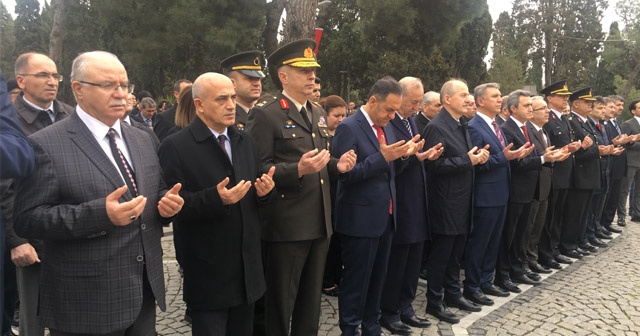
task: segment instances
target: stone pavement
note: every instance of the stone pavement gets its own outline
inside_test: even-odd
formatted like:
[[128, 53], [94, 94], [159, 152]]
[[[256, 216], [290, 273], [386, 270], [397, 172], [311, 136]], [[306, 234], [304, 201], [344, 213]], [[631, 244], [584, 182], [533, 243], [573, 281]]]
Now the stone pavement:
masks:
[[[469, 314], [453, 308], [452, 311], [462, 317], [461, 323], [453, 326], [425, 314], [426, 301], [424, 296], [425, 284], [420, 282], [414, 307], [419, 316], [429, 318], [433, 326], [423, 329], [413, 329], [413, 335], [640, 335], [640, 224], [629, 221], [622, 234], [614, 238], [609, 247], [602, 249], [594, 256], [588, 256], [549, 275], [545, 275], [542, 285], [535, 287], [520, 284], [523, 293], [505, 298], [493, 298], [496, 304], [490, 307], [484, 307], [482, 312]], [[163, 240], [165, 277], [167, 286], [167, 312], [158, 312], [158, 334], [163, 335], [190, 335], [190, 326], [183, 322], [185, 305], [182, 301], [182, 285], [169, 228]], [[337, 298], [323, 296], [320, 336], [339, 336]]]

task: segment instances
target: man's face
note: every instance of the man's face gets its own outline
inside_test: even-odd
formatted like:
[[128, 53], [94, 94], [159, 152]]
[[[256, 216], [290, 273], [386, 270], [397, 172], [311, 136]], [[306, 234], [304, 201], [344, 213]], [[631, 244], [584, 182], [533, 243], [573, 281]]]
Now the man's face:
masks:
[[442, 107], [439, 96], [438, 96], [436, 97], [435, 97], [429, 102], [427, 104], [423, 104], [423, 114], [430, 120], [434, 118], [441, 109]]
[[596, 102], [595, 102], [592, 109], [590, 110], [589, 114], [591, 118], [597, 121], [598, 121], [604, 117], [606, 108], [606, 105]]
[[476, 106], [475, 100], [473, 96], [469, 95], [466, 99], [466, 108], [467, 110], [465, 115], [469, 117], [470, 116], [475, 116]]
[[501, 93], [497, 88], [488, 87], [485, 93], [484, 97], [478, 97], [479, 109], [484, 113], [493, 118], [500, 113], [501, 107], [502, 102]]
[[99, 120], [108, 126], [112, 126], [116, 121], [124, 116], [126, 108], [128, 92], [119, 86], [115, 89], [111, 88], [108, 89], [87, 84], [82, 84], [78, 80], [104, 85], [113, 84], [119, 84], [121, 85], [129, 83], [126, 71], [124, 67], [118, 60], [111, 57], [103, 56], [96, 56], [88, 60], [83, 76], [72, 83], [72, 88], [75, 94], [79, 106], [90, 115]]
[[620, 115], [622, 112], [624, 108], [624, 101], [616, 101], [615, 103], [616, 109], [615, 117], [616, 115], [616, 117]]
[[563, 111], [567, 105], [569, 101], [569, 95], [561, 95], [553, 94], [548, 96], [547, 95], [547, 99], [549, 108], [553, 109], [559, 112]]
[[131, 93], [130, 92], [127, 96], [126, 103], [126, 112], [129, 113], [132, 111], [136, 101], [135, 96]]
[[145, 118], [146, 119], [151, 119], [156, 112], [156, 108], [154, 107], [150, 107], [150, 106], [148, 107], [142, 107], [140, 108], [140, 112]]
[[315, 85], [315, 68], [303, 68], [287, 66], [283, 66], [279, 72], [280, 80], [287, 93], [301, 97], [310, 97], [313, 92], [313, 89]]
[[592, 108], [592, 103], [591, 101], [587, 101], [583, 99], [578, 99], [572, 102], [572, 110], [578, 114], [583, 117], [586, 117], [590, 112]]
[[173, 94], [175, 98], [176, 101], [180, 100], [179, 99], [180, 94], [184, 88], [192, 85], [192, 83], [186, 82], [181, 82], [179, 85], [179, 90], [178, 92], [174, 91]]
[[319, 102], [321, 95], [321, 84], [317, 83], [315, 83], [314, 86], [312, 93], [312, 101], [317, 102], [315, 103]]
[[387, 123], [395, 117], [395, 112], [398, 111], [402, 103], [402, 96], [395, 94], [388, 94], [385, 100], [379, 100], [373, 95], [369, 100], [369, 104], [372, 106], [371, 111], [367, 111], [373, 123], [378, 126], [383, 127], [387, 125]]
[[218, 74], [209, 78], [203, 83], [206, 89], [204, 98], [195, 98], [194, 103], [196, 107], [197, 114], [206, 125], [217, 132], [222, 133], [226, 128], [234, 125], [235, 121], [236, 95], [234, 85], [231, 80], [224, 76]]
[[516, 107], [512, 106], [511, 108], [512, 112], [512, 116], [517, 120], [523, 123], [532, 118], [533, 116], [532, 100], [531, 97], [520, 96], [518, 102], [518, 106]]
[[541, 99], [537, 99], [532, 101], [532, 115], [531, 122], [540, 127], [541, 127], [547, 123], [549, 118], [549, 110], [545, 101]]
[[422, 97], [424, 94], [423, 88], [419, 87], [410, 87], [403, 93], [401, 106], [398, 111], [405, 119], [415, 114], [419, 110]]
[[631, 110], [631, 113], [635, 116], [636, 116], [640, 117], [640, 103], [638, 103], [637, 105], [636, 103], [635, 109]]
[[[243, 104], [252, 104], [259, 99], [262, 93], [262, 86], [260, 78], [252, 77], [246, 75], [237, 71], [233, 71], [230, 77], [233, 81], [235, 85], [236, 94], [239, 101]], [[246, 107], [252, 107], [251, 105]]]
[[21, 74], [17, 74], [16, 79], [18, 85], [23, 92], [26, 99], [42, 108], [47, 108], [56, 97], [59, 83], [57, 79], [53, 78], [52, 74], [58, 74], [56, 65], [51, 59], [43, 55], [33, 54], [29, 59]]
[[349, 104], [349, 108], [350, 110], [354, 110], [355, 108], [355, 104], [354, 102], [350, 102]]
[[455, 89], [455, 93], [452, 95], [445, 95], [443, 100], [448, 111], [456, 115], [466, 115], [467, 111], [466, 101], [469, 95], [468, 88], [466, 84], [456, 82], [454, 85]]
[[329, 130], [333, 132], [338, 126], [346, 116], [346, 107], [342, 106], [339, 107], [336, 107], [330, 110], [331, 111], [327, 113], [327, 126]]
[[610, 102], [606, 105], [604, 113], [604, 118], [608, 120], [614, 118], [615, 118], [617, 112], [617, 108], [615, 104], [616, 103]]

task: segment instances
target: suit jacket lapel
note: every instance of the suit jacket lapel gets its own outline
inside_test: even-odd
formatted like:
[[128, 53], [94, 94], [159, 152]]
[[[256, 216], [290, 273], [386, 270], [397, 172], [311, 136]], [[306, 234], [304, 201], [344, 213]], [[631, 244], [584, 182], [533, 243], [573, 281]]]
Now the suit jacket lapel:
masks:
[[505, 123], [516, 135], [523, 143], [523, 144], [526, 143], [526, 138], [522, 131], [515, 122], [510, 117], [509, 119], [505, 121]]
[[[113, 183], [114, 189], [125, 185], [124, 181], [117, 170], [118, 168], [113, 164], [88, 128], [75, 113], [69, 117], [73, 121], [69, 124], [68, 131], [71, 135], [70, 138], [74, 143], [106, 178], [109, 182]], [[122, 196], [126, 200], [132, 199], [130, 192]]]
[[367, 137], [378, 150], [379, 148], [379, 142], [374, 133], [373, 132], [372, 128], [369, 124], [369, 123], [361, 109], [356, 112], [355, 116], [357, 121], [358, 121], [360, 126], [364, 133]]
[[128, 150], [131, 161], [131, 165], [134, 171], [135, 180], [139, 195], [148, 195], [145, 189], [147, 184], [144, 182], [143, 159], [142, 147], [138, 139], [135, 135], [133, 130], [127, 125], [121, 125], [121, 130], [123, 138]]

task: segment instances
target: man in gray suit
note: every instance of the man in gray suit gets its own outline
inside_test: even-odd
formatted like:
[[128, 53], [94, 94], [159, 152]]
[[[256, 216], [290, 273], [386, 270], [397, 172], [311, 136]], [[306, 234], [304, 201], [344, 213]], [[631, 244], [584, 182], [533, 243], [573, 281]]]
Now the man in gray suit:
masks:
[[[617, 213], [619, 218], [626, 218], [626, 206], [629, 193], [629, 189], [633, 181], [635, 184], [633, 202], [630, 206], [630, 211], [631, 220], [635, 222], [640, 222], [640, 142], [634, 142], [627, 146], [627, 174], [622, 183], [621, 188], [621, 194]], [[634, 117], [626, 121], [622, 125], [622, 131], [628, 135], [635, 135], [640, 134], [640, 100], [633, 100], [629, 106], [629, 110]]]
[[42, 265], [39, 316], [52, 335], [98, 334], [115, 335], [155, 335], [155, 300], [165, 310], [161, 239], [162, 231], [161, 217], [169, 220], [180, 211], [184, 200], [178, 194], [180, 183], [168, 191], [162, 178], [156, 150], [157, 144], [149, 134], [119, 121], [125, 112], [127, 94], [131, 91], [125, 68], [114, 54], [96, 51], [79, 55], [72, 64], [71, 84], [77, 103], [76, 112], [68, 118], [32, 135], [30, 139], [36, 153], [37, 168], [33, 175], [18, 182], [15, 211], [15, 230], [21, 237], [43, 239], [46, 258]]

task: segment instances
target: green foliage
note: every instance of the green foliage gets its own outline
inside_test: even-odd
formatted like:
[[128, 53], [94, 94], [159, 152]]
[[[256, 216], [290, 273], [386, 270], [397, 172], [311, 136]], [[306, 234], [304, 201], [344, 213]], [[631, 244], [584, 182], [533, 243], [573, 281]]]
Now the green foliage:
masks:
[[520, 59], [516, 58], [516, 51], [505, 51], [502, 53], [494, 56], [491, 62], [491, 67], [489, 70], [489, 82], [498, 82], [501, 86], [501, 91], [504, 95], [517, 89], [521, 89], [526, 83], [526, 69], [523, 65]]
[[[616, 94], [623, 95], [623, 89], [627, 83], [627, 80], [622, 78], [623, 77], [619, 75], [615, 75], [614, 82], [616, 89]], [[636, 88], [632, 88], [628, 95], [626, 95], [625, 100], [625, 105], [628, 106], [631, 101], [635, 100], [640, 99], [640, 89]], [[623, 112], [618, 118], [618, 119], [623, 121], [631, 118], [632, 116], [628, 109], [626, 107]]]
[[7, 79], [14, 77], [14, 61], [17, 56], [15, 53], [15, 45], [14, 22], [9, 12], [4, 4], [0, 2], [0, 68]]
[[36, 51], [48, 54], [48, 35], [50, 30], [50, 26], [46, 27], [45, 23], [50, 23], [50, 21], [43, 22], [40, 12], [40, 8], [38, 0], [16, 0], [16, 5], [15, 12], [17, 16], [14, 22], [14, 31], [16, 46], [16, 56], [22, 53], [30, 51]]

